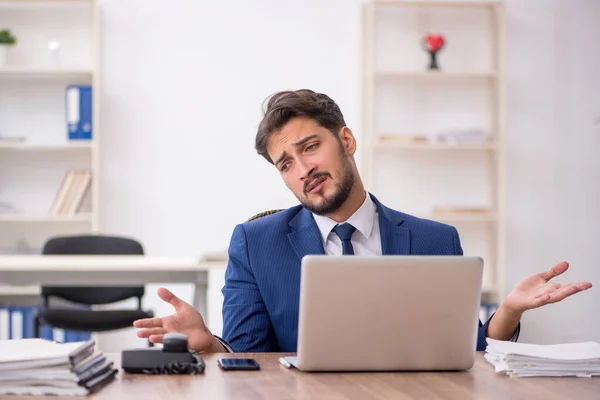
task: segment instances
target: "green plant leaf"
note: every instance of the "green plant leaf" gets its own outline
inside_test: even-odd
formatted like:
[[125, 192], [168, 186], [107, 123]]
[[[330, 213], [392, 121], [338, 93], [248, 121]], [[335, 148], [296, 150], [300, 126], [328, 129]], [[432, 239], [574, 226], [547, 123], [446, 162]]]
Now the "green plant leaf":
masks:
[[12, 34], [10, 30], [6, 29], [2, 30], [0, 30], [0, 44], [9, 45], [15, 45], [16, 43], [16, 39], [14, 35]]

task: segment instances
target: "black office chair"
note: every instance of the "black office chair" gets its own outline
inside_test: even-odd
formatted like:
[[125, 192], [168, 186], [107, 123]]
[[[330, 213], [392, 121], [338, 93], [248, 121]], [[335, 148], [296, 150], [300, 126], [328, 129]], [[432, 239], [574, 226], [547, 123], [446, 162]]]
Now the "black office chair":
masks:
[[[75, 331], [96, 332], [115, 330], [132, 326], [134, 320], [153, 317], [153, 311], [143, 311], [141, 301], [144, 294], [144, 286], [130, 287], [125, 286], [109, 287], [90, 287], [42, 286], [41, 291], [43, 303], [40, 313], [35, 316], [34, 323], [35, 337], [40, 337], [40, 327], [42, 323], [58, 328]], [[45, 243], [42, 253], [46, 255], [144, 255], [143, 246], [135, 240], [118, 237], [95, 235], [54, 237]], [[86, 305], [98, 305], [112, 303], [135, 297], [138, 299], [138, 308], [133, 310], [100, 310], [80, 309], [52, 306], [50, 301], [50, 297], [56, 297], [75, 303]]]

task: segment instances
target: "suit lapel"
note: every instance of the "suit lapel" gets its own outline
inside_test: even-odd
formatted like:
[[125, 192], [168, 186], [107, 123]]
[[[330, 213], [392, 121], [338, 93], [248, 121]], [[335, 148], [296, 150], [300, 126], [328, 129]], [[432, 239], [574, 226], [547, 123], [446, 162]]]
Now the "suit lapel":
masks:
[[395, 212], [381, 204], [372, 194], [371, 196], [376, 205], [378, 212], [378, 219], [381, 238], [382, 250], [383, 255], [410, 255], [410, 230], [401, 226], [403, 221], [402, 217]]
[[[378, 201], [376, 197], [372, 195], [370, 196], [376, 204], [378, 213], [378, 218], [383, 255], [410, 255], [410, 233], [409, 229], [402, 227], [403, 219], [399, 214], [386, 207]], [[288, 234], [288, 239], [294, 251], [300, 260], [306, 255], [313, 254], [325, 254], [320, 232], [316, 223], [310, 212], [302, 207], [299, 212], [290, 220], [289, 225], [293, 230]]]
[[310, 212], [304, 208], [301, 208], [294, 218], [288, 223], [292, 230], [288, 235], [288, 239], [294, 251], [300, 260], [306, 255], [313, 254], [325, 254], [319, 229]]

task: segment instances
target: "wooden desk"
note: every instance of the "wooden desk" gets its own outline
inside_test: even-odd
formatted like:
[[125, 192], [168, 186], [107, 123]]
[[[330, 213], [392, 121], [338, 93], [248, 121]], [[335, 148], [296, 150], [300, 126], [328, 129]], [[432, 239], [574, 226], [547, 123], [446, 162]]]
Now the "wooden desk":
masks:
[[[482, 353], [478, 353], [475, 367], [467, 372], [426, 373], [305, 373], [284, 368], [277, 362], [281, 354], [236, 354], [235, 357], [251, 356], [261, 364], [262, 371], [238, 371], [222, 372], [215, 361], [224, 354], [204, 355], [207, 367], [203, 375], [193, 376], [151, 376], [127, 374], [120, 370], [116, 380], [91, 397], [95, 400], [160, 399], [194, 400], [203, 399], [241, 399], [250, 400], [259, 399], [372, 400], [395, 399], [405, 400], [414, 399], [464, 399], [493, 400], [497, 399], [524, 400], [540, 399], [549, 400], [575, 399], [580, 400], [600, 398], [600, 378], [511, 378], [495, 373], [492, 366], [485, 361]], [[17, 397], [23, 399], [74, 400], [69, 397]], [[120, 354], [108, 354], [118, 364], [120, 360]], [[15, 396], [6, 396], [6, 400], [18, 398]]]
[[207, 272], [212, 269], [224, 269], [227, 261], [202, 261], [192, 258], [178, 258], [139, 256], [135, 255], [127, 256], [69, 256], [39, 255], [25, 255], [23, 256], [0, 256], [0, 284], [17, 285], [49, 285], [53, 284], [68, 285], [141, 285], [149, 283], [193, 283], [195, 287], [193, 304], [202, 314], [206, 319], [207, 289]]

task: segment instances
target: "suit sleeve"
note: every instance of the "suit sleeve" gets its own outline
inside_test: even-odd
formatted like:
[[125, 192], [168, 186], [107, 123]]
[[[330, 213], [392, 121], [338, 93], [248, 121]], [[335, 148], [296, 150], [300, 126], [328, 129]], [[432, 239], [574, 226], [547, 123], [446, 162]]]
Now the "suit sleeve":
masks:
[[267, 310], [255, 279], [249, 260], [246, 232], [242, 225], [237, 225], [233, 233], [228, 253], [229, 257], [228, 265], [225, 274], [225, 284], [222, 290], [224, 296], [223, 309], [223, 340], [230, 346], [233, 351], [242, 352], [266, 352], [275, 351], [273, 330]]
[[[479, 325], [477, 341], [476, 350], [481, 351], [485, 350], [486, 344], [486, 331], [490, 321], [491, 321], [491, 316], [484, 325], [479, 319]], [[460, 238], [456, 229], [457, 228], [453, 228], [453, 236], [454, 240], [455, 254], [462, 256], [463, 254], [463, 250], [460, 242]]]

